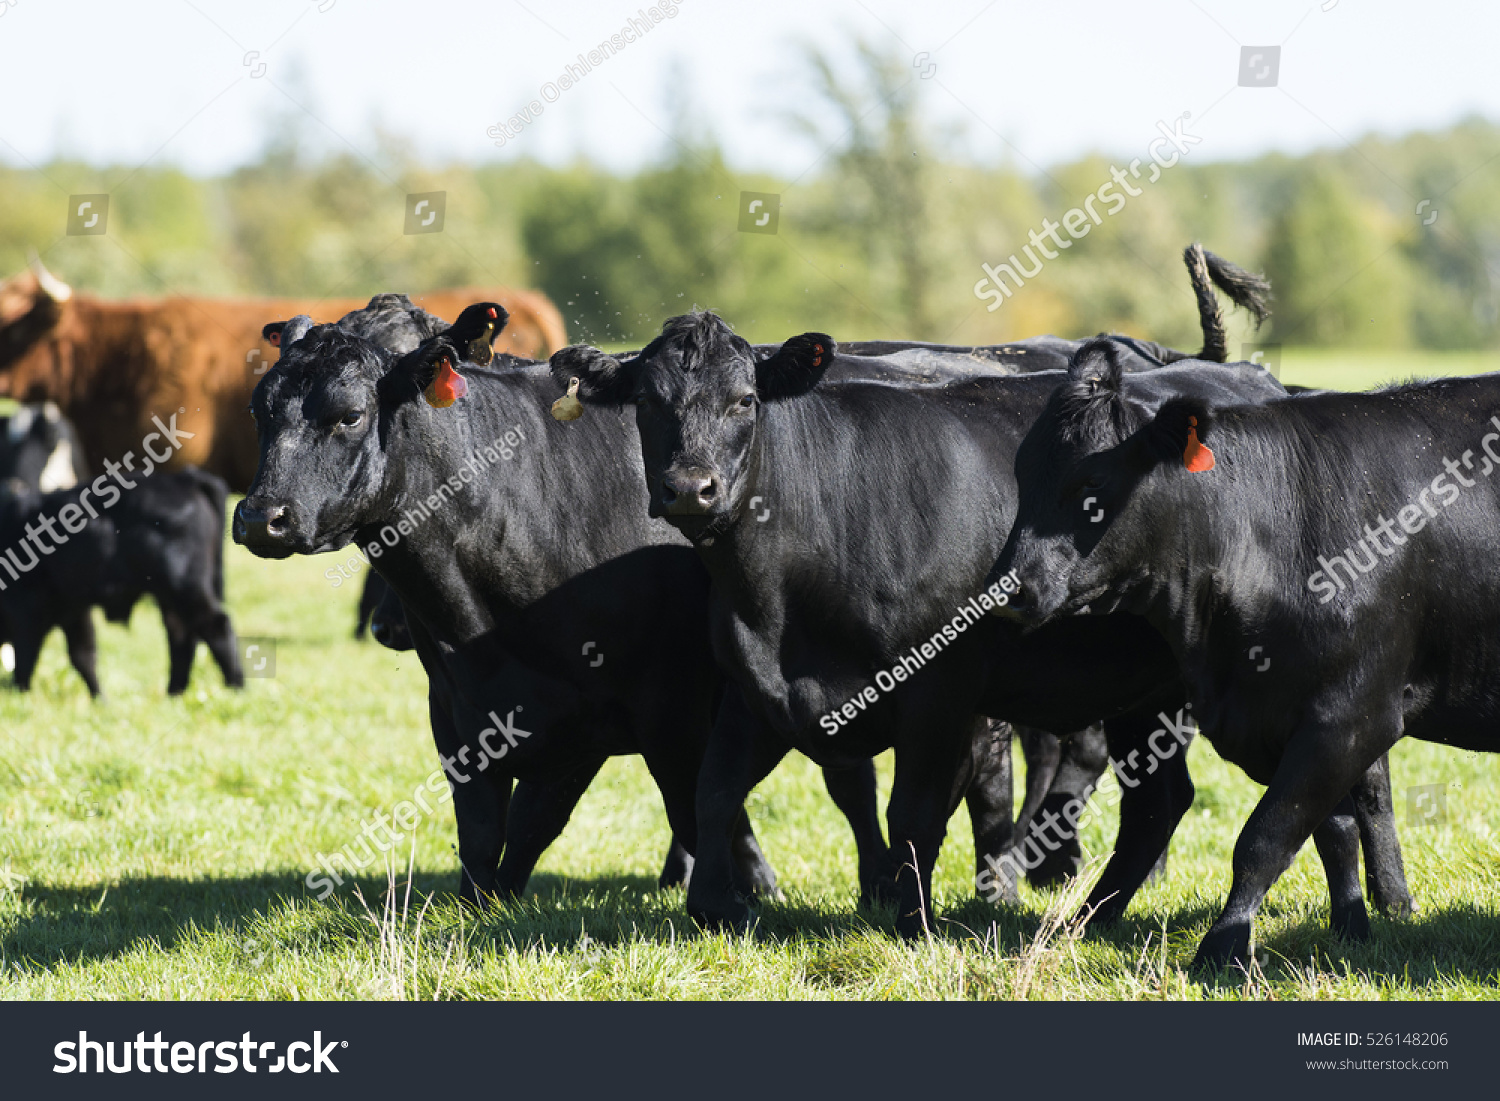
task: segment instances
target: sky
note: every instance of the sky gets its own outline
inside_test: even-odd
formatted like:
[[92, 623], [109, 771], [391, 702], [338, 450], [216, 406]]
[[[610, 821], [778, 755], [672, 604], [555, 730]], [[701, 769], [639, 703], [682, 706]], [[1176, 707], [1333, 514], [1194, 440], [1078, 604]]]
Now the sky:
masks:
[[[23, 167], [63, 155], [95, 163], [176, 165], [198, 174], [216, 174], [256, 159], [278, 119], [293, 117], [320, 147], [372, 154], [379, 132], [399, 135], [425, 164], [532, 158], [555, 164], [582, 156], [624, 172], [661, 157], [681, 116], [714, 133], [733, 168], [792, 177], [816, 168], [836, 130], [829, 118], [824, 141], [808, 138], [789, 124], [789, 115], [814, 109], [805, 46], [814, 42], [847, 64], [857, 39], [910, 60], [926, 123], [949, 157], [1038, 171], [1091, 152], [1138, 157], [1164, 124], [1183, 117], [1198, 162], [1343, 145], [1364, 134], [1441, 127], [1473, 113], [1500, 120], [1493, 51], [1500, 38], [1500, 3], [1463, 0], [1417, 4], [1387, 0], [1141, 0], [890, 2], [883, 0], [664, 0], [654, 22], [642, 0], [0, 0], [0, 162]], [[576, 58], [628, 28], [632, 15], [645, 30], [586, 72]], [[533, 102], [541, 107], [508, 135], [492, 129]], [[570, 62], [580, 77], [566, 90], [558, 83]]]

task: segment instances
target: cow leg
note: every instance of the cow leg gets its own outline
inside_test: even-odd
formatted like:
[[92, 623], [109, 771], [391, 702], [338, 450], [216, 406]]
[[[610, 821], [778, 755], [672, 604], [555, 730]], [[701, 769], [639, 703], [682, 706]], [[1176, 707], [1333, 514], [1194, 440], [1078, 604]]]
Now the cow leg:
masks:
[[746, 897], [759, 896], [778, 900], [785, 897], [778, 886], [774, 870], [760, 848], [747, 814], [742, 806], [732, 831], [731, 849], [733, 854], [734, 886], [737, 893]]
[[695, 863], [687, 894], [687, 911], [694, 920], [710, 927], [748, 928], [752, 912], [735, 891], [734, 834], [748, 794], [783, 759], [789, 748], [747, 710], [737, 689], [730, 689], [722, 702], [698, 777], [696, 796]]
[[894, 880], [890, 877], [889, 854], [880, 822], [874, 762], [868, 761], [853, 768], [843, 769], [823, 768], [823, 776], [829, 795], [848, 821], [854, 835], [858, 856], [859, 906], [869, 906], [896, 899]]
[[1186, 763], [1187, 743], [1164, 733], [1156, 713], [1142, 709], [1104, 723], [1109, 754], [1129, 775], [1121, 778], [1120, 822], [1114, 851], [1099, 881], [1079, 913], [1104, 925], [1119, 919], [1163, 856], [1178, 824], [1193, 802], [1195, 791]]
[[387, 586], [383, 578], [372, 569], [366, 575], [357, 611], [357, 620], [353, 638], [362, 641], [366, 634], [368, 625], [375, 610], [384, 598]]
[[482, 773], [476, 772], [477, 756], [471, 747], [460, 742], [452, 716], [441, 707], [434, 691], [429, 689], [429, 712], [435, 745], [441, 758], [452, 763], [445, 771], [450, 781], [459, 843], [460, 878], [459, 897], [463, 903], [482, 905], [497, 895], [497, 870], [505, 844], [507, 815], [511, 792], [511, 778], [493, 767]]
[[1023, 804], [1016, 820], [1016, 831], [1023, 834], [1039, 809], [1044, 798], [1052, 786], [1062, 762], [1062, 740], [1049, 732], [1017, 724], [1014, 729], [1020, 741], [1026, 770], [1026, 786]]
[[198, 638], [176, 609], [170, 603], [162, 603], [161, 610], [163, 622], [168, 638], [170, 669], [169, 674], [168, 695], [181, 695], [188, 685]]
[[1314, 829], [1313, 838], [1324, 867], [1331, 901], [1330, 928], [1336, 934], [1355, 940], [1368, 940], [1370, 929], [1359, 879], [1359, 833], [1351, 797], [1346, 794], [1331, 813]]
[[895, 777], [887, 815], [893, 862], [897, 868], [897, 884], [900, 891], [896, 926], [899, 935], [914, 939], [935, 928], [931, 891], [932, 871], [946, 833], [947, 822], [968, 787], [972, 774], [972, 737], [924, 724], [924, 731], [898, 745]]
[[[1107, 735], [1100, 726], [1092, 726], [1062, 739], [1059, 765], [1036, 813], [1044, 824], [1061, 822], [1061, 816], [1070, 805], [1087, 803], [1108, 763]], [[1064, 824], [1048, 828], [1049, 844], [1044, 845], [1040, 863], [1026, 871], [1028, 880], [1036, 889], [1054, 887], [1077, 874], [1082, 861], [1082, 849], [1077, 830]], [[1032, 818], [1024, 831], [1018, 831], [1023, 837], [1030, 829]]]
[[[1014, 793], [1013, 766], [1011, 748], [1013, 729], [1010, 724], [995, 719], [976, 723], [971, 749], [973, 776], [964, 795], [974, 837], [976, 889], [980, 878], [988, 868], [1011, 868], [1011, 862], [999, 859], [1013, 848], [1017, 826], [1012, 816]], [[996, 902], [1019, 903], [1019, 892], [1014, 876], [1003, 871], [992, 876], [999, 888], [998, 896], [992, 890], [987, 896]], [[1032, 774], [1028, 768], [1028, 789]]]
[[1365, 773], [1351, 791], [1355, 816], [1359, 826], [1365, 861], [1367, 887], [1372, 904], [1380, 911], [1391, 917], [1403, 917], [1412, 914], [1414, 907], [1405, 876], [1403, 859], [1395, 824], [1389, 774], [1388, 756], [1383, 755]]
[[226, 686], [233, 688], [244, 688], [245, 678], [241, 664], [237, 639], [229, 615], [220, 608], [215, 608], [199, 619], [196, 633], [205, 643], [224, 677]]
[[520, 781], [515, 786], [508, 813], [507, 836], [494, 893], [503, 900], [520, 899], [538, 860], [565, 828], [580, 798], [603, 766], [605, 759], [601, 757], [583, 764], [557, 779], [548, 782]]
[[[695, 804], [698, 776], [691, 767], [691, 760], [678, 752], [663, 759], [663, 754], [643, 754], [661, 793], [674, 836], [691, 852], [696, 850], [699, 826]], [[739, 895], [779, 897], [774, 871], [760, 849], [749, 820], [741, 805], [729, 831], [733, 888]]]
[[1354, 734], [1317, 728], [1300, 730], [1287, 747], [1267, 789], [1243, 829], [1234, 849], [1232, 886], [1224, 909], [1199, 946], [1192, 968], [1200, 971], [1230, 964], [1243, 964], [1248, 956], [1253, 918], [1269, 889], [1292, 862], [1300, 848], [1354, 786], [1367, 767], [1399, 737], [1399, 723], [1393, 723], [1390, 736], [1371, 732]]
[[96, 698], [102, 693], [96, 671], [97, 648], [94, 627], [90, 610], [85, 608], [70, 621], [63, 624], [70, 662], [84, 680], [92, 697]]
[[658, 881], [658, 888], [663, 890], [679, 886], [685, 887], [689, 884], [694, 864], [694, 858], [674, 833], [671, 839], [667, 856]]

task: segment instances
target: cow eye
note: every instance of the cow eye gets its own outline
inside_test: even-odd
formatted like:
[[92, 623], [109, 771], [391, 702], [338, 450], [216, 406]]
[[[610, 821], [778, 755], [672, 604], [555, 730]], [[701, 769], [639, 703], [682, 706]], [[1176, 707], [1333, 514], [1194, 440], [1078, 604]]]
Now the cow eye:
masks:
[[747, 393], [738, 400], [738, 407], [742, 409], [749, 409], [753, 407], [756, 399], [754, 393]]
[[343, 416], [338, 423], [340, 427], [347, 428], [352, 428], [358, 426], [361, 422], [364, 414], [360, 411], [351, 411]]

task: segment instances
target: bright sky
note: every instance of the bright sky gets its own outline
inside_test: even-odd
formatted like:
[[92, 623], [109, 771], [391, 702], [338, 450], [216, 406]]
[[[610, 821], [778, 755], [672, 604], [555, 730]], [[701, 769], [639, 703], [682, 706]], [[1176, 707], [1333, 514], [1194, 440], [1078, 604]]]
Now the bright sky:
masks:
[[[98, 163], [164, 162], [211, 174], [255, 158], [276, 115], [296, 111], [331, 145], [371, 151], [377, 128], [408, 138], [424, 161], [479, 161], [529, 155], [555, 164], [581, 154], [623, 170], [660, 155], [672, 124], [671, 88], [686, 88], [692, 117], [713, 127], [734, 167], [797, 175], [816, 164], [821, 150], [787, 125], [787, 115], [803, 107], [809, 84], [799, 45], [814, 40], [845, 56], [856, 37], [911, 58], [933, 132], [952, 132], [952, 154], [987, 163], [1009, 156], [1040, 168], [1092, 151], [1140, 156], [1158, 123], [1192, 111], [1195, 160], [1235, 159], [1272, 149], [1294, 152], [1343, 143], [1373, 129], [1389, 133], [1446, 125], [1471, 112], [1500, 119], [1494, 50], [1500, 39], [1500, 3], [1469, 0], [1414, 4], [1392, 0], [951, 0], [756, 0], [675, 0], [676, 11], [581, 78], [497, 150], [486, 129], [525, 107], [577, 57], [625, 28], [647, 0], [0, 0], [0, 162], [37, 164], [60, 153]], [[1241, 47], [1281, 47], [1276, 87], [1239, 87]]]

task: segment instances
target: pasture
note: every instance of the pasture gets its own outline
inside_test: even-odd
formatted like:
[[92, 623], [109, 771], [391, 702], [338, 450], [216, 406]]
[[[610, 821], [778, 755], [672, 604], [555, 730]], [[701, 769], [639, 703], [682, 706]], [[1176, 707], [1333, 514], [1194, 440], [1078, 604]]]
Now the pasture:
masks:
[[[973, 898], [970, 827], [963, 809], [953, 819], [934, 879], [939, 925], [924, 942], [900, 943], [891, 912], [857, 912], [853, 842], [809, 761], [792, 756], [753, 794], [748, 808], [787, 897], [760, 905], [761, 924], [747, 937], [701, 934], [683, 914], [683, 893], [654, 888], [669, 836], [659, 797], [639, 759], [611, 760], [540, 867], [522, 904], [473, 915], [452, 901], [457, 872], [451, 804], [444, 799], [362, 874], [321, 902], [303, 881], [320, 856], [354, 841], [363, 823], [410, 796], [437, 764], [427, 724], [424, 678], [416, 658], [350, 639], [358, 580], [335, 587], [325, 574], [353, 553], [265, 562], [228, 544], [228, 605], [241, 638], [275, 638], [275, 677], [252, 678], [243, 694], [227, 690], [202, 648], [186, 696], [166, 699], [166, 644], [155, 610], [139, 606], [129, 630], [100, 622], [100, 674], [107, 699], [94, 706], [54, 634], [29, 696], [0, 690], [0, 998], [36, 998], [674, 998], [1495, 998], [1500, 992], [1500, 808], [1493, 761], [1437, 746], [1403, 742], [1392, 755], [1392, 780], [1408, 878], [1420, 909], [1408, 922], [1374, 917], [1371, 942], [1348, 946], [1326, 932], [1327, 889], [1310, 845], [1273, 890], [1257, 924], [1258, 965], [1241, 981], [1204, 987], [1181, 972], [1228, 892], [1232, 842], [1261, 790], [1198, 739], [1189, 755], [1198, 798], [1174, 840], [1167, 877], [1145, 889], [1117, 929], [1077, 933], [1063, 921], [1086, 891], [1024, 892], [1020, 908], [999, 910]], [[1366, 355], [1285, 351], [1283, 381], [1351, 389], [1405, 377], [1500, 369], [1500, 356]], [[1431, 822], [1409, 817], [1408, 788], [1442, 785], [1446, 806]], [[1110, 812], [1083, 832], [1088, 853], [1107, 854], [1117, 822]], [[890, 784], [890, 754], [879, 760], [883, 803]]]

